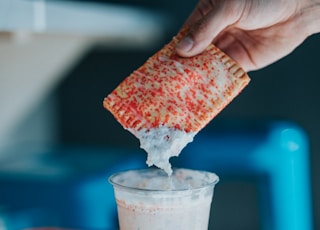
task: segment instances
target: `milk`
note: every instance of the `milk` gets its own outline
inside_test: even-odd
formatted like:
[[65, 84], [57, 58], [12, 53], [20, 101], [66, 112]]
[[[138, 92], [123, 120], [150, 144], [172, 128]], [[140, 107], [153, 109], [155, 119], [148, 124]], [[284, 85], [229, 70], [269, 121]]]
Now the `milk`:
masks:
[[154, 230], [158, 229], [173, 230], [181, 229], [186, 230], [207, 230], [214, 187], [219, 179], [214, 173], [185, 169], [174, 169], [170, 178], [162, 169], [144, 169], [142, 170], [133, 170], [115, 174], [108, 180], [113, 184], [118, 210], [118, 217], [121, 230]]

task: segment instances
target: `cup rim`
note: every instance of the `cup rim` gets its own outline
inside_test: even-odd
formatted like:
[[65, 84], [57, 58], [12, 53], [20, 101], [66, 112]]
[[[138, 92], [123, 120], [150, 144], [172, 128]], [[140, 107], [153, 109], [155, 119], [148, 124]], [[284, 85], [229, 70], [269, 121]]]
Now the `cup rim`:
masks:
[[133, 169], [120, 171], [113, 174], [108, 178], [108, 182], [115, 187], [120, 188], [122, 188], [129, 191], [129, 190], [137, 192], [153, 192], [157, 193], [180, 192], [195, 191], [204, 189], [210, 187], [214, 187], [219, 181], [219, 177], [214, 173], [209, 171], [193, 169], [183, 168], [173, 168], [173, 170], [183, 170], [194, 171], [202, 173], [208, 173], [215, 178], [211, 181], [202, 186], [192, 188], [168, 189], [169, 190], [163, 189], [157, 189], [143, 188], [139, 188], [131, 186], [124, 185], [120, 183], [114, 181], [114, 179], [118, 176], [123, 173], [131, 172], [146, 171], [150, 171], [154, 170], [156, 171], [161, 170], [163, 169], [155, 168], [144, 168], [142, 169]]

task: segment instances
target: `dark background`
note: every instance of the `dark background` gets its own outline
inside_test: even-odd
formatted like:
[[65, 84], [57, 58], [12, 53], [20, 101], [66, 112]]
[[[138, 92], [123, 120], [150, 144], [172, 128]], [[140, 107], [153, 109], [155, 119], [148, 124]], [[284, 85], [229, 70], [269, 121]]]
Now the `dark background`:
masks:
[[[139, 148], [139, 142], [118, 124], [109, 112], [105, 111], [102, 107], [103, 98], [127, 76], [171, 38], [182, 24], [193, 8], [197, 1], [193, 0], [183, 1], [174, 0], [168, 1], [124, 0], [126, 1], [96, 1], [102, 3], [113, 3], [144, 7], [151, 10], [165, 13], [168, 17], [168, 23], [165, 34], [159, 43], [145, 49], [141, 48], [133, 48], [93, 47], [65, 77], [53, 94], [58, 110], [58, 138], [61, 145], [74, 145], [105, 146]], [[319, 122], [320, 112], [320, 89], [320, 75], [318, 71], [320, 47], [319, 42], [320, 35], [314, 35], [308, 39], [290, 55], [266, 68], [249, 73], [252, 80], [250, 84], [210, 125], [208, 129], [214, 129], [216, 123], [222, 123], [230, 119], [251, 121], [250, 120], [284, 119], [293, 121], [301, 126], [307, 133], [309, 137], [311, 154], [310, 158], [311, 166], [313, 201], [315, 229], [320, 229], [319, 215], [320, 211], [320, 184], [319, 179], [320, 169], [318, 165], [320, 148], [320, 126]], [[229, 180], [219, 185], [216, 191], [214, 210], [214, 229], [237, 229], [242, 230], [258, 229], [259, 223], [257, 197], [257, 189], [253, 180], [244, 178], [243, 180]]]

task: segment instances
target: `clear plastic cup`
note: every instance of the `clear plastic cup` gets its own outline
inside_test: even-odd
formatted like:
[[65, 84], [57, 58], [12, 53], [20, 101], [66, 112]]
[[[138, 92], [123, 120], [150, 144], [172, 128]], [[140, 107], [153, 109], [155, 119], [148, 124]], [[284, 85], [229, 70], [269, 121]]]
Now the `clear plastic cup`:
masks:
[[155, 229], [176, 230], [180, 229], [187, 230], [207, 230], [209, 221], [210, 211], [214, 188], [219, 179], [216, 174], [209, 172], [186, 169], [174, 169], [172, 176], [170, 178], [162, 169], [156, 169], [151, 168], [147, 169], [132, 170], [113, 174], [108, 181], [113, 185], [117, 205], [120, 230], [151, 230]]

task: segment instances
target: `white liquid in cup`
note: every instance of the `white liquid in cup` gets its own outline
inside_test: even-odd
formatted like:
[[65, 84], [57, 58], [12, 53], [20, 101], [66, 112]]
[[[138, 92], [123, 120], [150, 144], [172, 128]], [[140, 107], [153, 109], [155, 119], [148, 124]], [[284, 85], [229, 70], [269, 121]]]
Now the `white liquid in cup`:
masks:
[[174, 169], [172, 176], [170, 178], [162, 169], [144, 169], [140, 170], [132, 170], [115, 174], [109, 178], [110, 183], [114, 186], [115, 197], [117, 202], [120, 230], [207, 230], [214, 187], [219, 180], [216, 174], [208, 172], [185, 169]]

